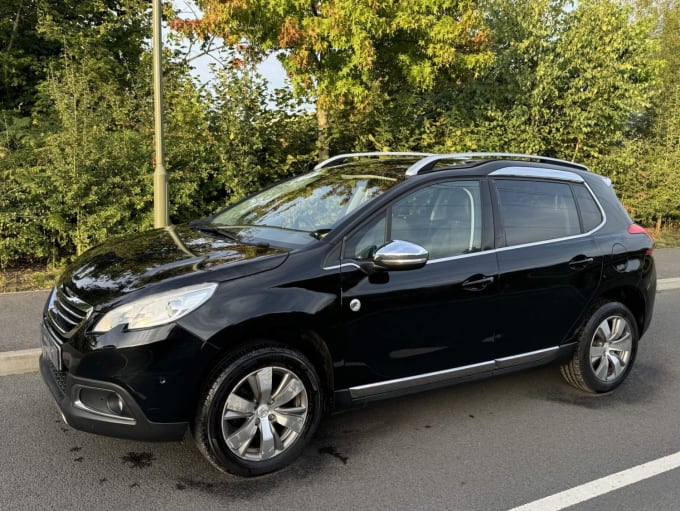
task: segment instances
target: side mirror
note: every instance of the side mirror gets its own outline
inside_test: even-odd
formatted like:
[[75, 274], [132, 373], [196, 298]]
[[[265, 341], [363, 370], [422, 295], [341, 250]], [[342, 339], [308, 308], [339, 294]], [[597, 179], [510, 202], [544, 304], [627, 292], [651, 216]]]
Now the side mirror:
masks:
[[408, 270], [420, 268], [424, 266], [428, 260], [429, 254], [426, 249], [416, 244], [410, 242], [399, 240], [395, 240], [388, 243], [376, 251], [373, 257], [373, 264], [378, 268], [389, 270]]

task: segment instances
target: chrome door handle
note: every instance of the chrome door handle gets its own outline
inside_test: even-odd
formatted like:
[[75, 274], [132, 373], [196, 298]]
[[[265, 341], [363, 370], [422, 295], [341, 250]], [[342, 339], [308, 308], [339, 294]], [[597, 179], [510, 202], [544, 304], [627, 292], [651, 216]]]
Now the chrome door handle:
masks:
[[463, 289], [470, 291], [480, 291], [484, 289], [490, 285], [496, 279], [492, 276], [488, 276], [478, 279], [473, 280], [467, 279], [462, 285]]
[[594, 258], [590, 257], [577, 256], [568, 262], [569, 267], [575, 270], [580, 270], [585, 268], [594, 262]]

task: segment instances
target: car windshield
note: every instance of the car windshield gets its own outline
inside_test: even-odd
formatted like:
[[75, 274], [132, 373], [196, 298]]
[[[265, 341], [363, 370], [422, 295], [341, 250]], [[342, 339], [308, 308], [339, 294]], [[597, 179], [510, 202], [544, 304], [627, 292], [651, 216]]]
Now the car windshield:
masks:
[[357, 166], [321, 169], [285, 181], [254, 195], [215, 215], [209, 224], [223, 228], [241, 238], [253, 238], [271, 243], [282, 242], [296, 246], [303, 245], [326, 235], [339, 221], [401, 180], [404, 172], [393, 168], [388, 173], [383, 165], [379, 172], [374, 172], [375, 167], [361, 168]]

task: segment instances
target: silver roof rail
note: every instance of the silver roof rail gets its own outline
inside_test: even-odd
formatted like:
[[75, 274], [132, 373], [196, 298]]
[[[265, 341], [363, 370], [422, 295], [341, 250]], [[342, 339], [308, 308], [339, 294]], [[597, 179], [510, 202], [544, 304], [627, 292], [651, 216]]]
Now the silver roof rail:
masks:
[[544, 163], [553, 163], [582, 170], [588, 170], [588, 168], [584, 165], [560, 159], [541, 156], [515, 153], [474, 152], [470, 153], [461, 153], [439, 154], [431, 155], [420, 160], [408, 168], [406, 172], [406, 176], [413, 176], [424, 170], [431, 170], [438, 161], [447, 160], [464, 160], [478, 158], [482, 158], [491, 159], [495, 158], [502, 159], [527, 159], [537, 161]]
[[314, 168], [314, 170], [330, 167], [341, 164], [345, 160], [350, 158], [365, 157], [374, 157], [374, 158], [386, 156], [393, 157], [423, 157], [432, 156], [432, 153], [414, 152], [394, 152], [385, 151], [381, 152], [370, 152], [350, 153], [340, 154], [327, 159], [317, 164]]

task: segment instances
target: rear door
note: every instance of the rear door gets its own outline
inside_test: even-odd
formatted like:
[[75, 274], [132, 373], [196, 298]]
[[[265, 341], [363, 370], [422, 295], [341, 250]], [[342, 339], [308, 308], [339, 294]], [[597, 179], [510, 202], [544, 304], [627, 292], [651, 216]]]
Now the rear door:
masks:
[[506, 357], [541, 350], [548, 350], [568, 340], [578, 326], [599, 285], [603, 258], [591, 233], [598, 227], [593, 225], [592, 212], [580, 211], [576, 196], [589, 192], [578, 175], [564, 172], [574, 180], [540, 179], [503, 177], [492, 180], [495, 199], [495, 212], [499, 277], [498, 316], [494, 350], [498, 355]]

